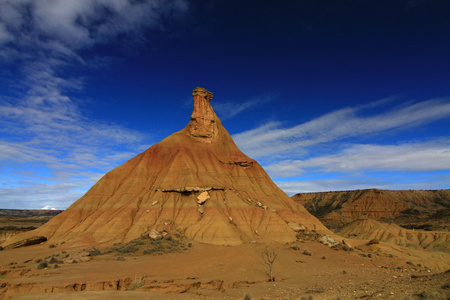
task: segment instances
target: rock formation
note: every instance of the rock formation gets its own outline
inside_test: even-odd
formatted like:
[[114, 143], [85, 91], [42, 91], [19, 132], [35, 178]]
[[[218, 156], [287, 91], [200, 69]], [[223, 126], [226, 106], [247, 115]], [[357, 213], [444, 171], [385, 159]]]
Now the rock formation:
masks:
[[83, 196], [63, 212], [41, 227], [29, 233], [19, 234], [3, 244], [9, 244], [30, 235], [41, 235], [47, 237], [51, 243], [86, 244], [123, 242], [129, 241], [155, 230], [159, 232], [176, 232], [196, 241], [213, 244], [234, 245], [249, 241], [270, 241], [289, 242], [295, 240], [296, 233], [287, 223], [294, 222], [302, 228], [327, 232], [326, 228], [301, 205], [296, 203], [275, 185], [260, 165], [239, 150], [215, 113], [211, 105], [212, 93], [202, 88], [195, 88], [193, 92], [194, 106], [190, 121], [184, 129], [171, 135], [125, 163], [109, 172], [102, 178]]
[[309, 193], [301, 193], [291, 196], [293, 200], [302, 205], [311, 213], [322, 220], [329, 228], [341, 227], [355, 220], [363, 218], [369, 218], [377, 220], [391, 220], [398, 224], [405, 225], [416, 225], [429, 223], [433, 224], [433, 228], [440, 230], [448, 230], [447, 228], [450, 223], [450, 190], [412, 190], [396, 191], [372, 189], [363, 190], [331, 192]]

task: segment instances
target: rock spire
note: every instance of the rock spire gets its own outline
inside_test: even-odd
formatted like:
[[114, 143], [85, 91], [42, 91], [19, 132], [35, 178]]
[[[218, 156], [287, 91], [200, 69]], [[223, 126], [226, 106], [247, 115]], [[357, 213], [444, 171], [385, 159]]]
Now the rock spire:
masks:
[[191, 120], [188, 125], [189, 130], [189, 134], [193, 137], [199, 140], [207, 143], [211, 143], [217, 135], [218, 132], [217, 123], [218, 118], [215, 113], [209, 101], [211, 101], [214, 94], [201, 87], [198, 87], [194, 89], [192, 94], [194, 103], [193, 107], [193, 111], [191, 116]]

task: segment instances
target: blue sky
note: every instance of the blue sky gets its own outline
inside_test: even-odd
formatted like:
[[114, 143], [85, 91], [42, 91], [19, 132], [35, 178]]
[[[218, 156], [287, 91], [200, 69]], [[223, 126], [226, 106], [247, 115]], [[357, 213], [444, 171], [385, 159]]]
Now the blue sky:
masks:
[[373, 188], [388, 189], [448, 189], [450, 181], [450, 19], [450, 1], [397, 1], [298, 1], [78, 0], [0, 0], [0, 208], [65, 208], [80, 197], [106, 172], [123, 163], [187, 124], [192, 108], [191, 90], [199, 85], [215, 93], [212, 105], [241, 150], [260, 162], [275, 182], [287, 193]]

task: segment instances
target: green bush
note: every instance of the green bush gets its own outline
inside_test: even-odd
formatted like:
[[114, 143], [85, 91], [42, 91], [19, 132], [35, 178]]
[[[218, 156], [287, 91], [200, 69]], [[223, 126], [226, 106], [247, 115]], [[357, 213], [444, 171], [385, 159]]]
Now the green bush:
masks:
[[127, 288], [127, 290], [132, 291], [136, 289], [145, 285], [145, 280], [134, 280]]
[[43, 261], [39, 263], [37, 267], [37, 269], [44, 269], [48, 267], [48, 263], [44, 261]]

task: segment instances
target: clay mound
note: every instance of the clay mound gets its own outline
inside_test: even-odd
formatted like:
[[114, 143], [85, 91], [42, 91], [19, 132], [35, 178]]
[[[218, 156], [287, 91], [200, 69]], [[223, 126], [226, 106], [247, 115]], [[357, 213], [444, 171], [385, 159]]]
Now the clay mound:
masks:
[[241, 152], [223, 126], [210, 105], [212, 94], [201, 87], [193, 90], [194, 107], [190, 122], [184, 129], [173, 134], [105, 175], [82, 197], [63, 212], [38, 229], [12, 238], [6, 244], [31, 236], [41, 235], [47, 237], [51, 243], [100, 243], [125, 242], [137, 238], [153, 229], [175, 233], [184, 234], [188, 239], [211, 244], [234, 245], [253, 240], [287, 242], [294, 241], [296, 234], [287, 223], [295, 222], [308, 228], [324, 232], [329, 232], [319, 221], [277, 187], [258, 163]]
[[446, 232], [439, 232], [416, 230], [411, 230], [405, 229], [393, 223], [384, 223], [371, 219], [361, 219], [353, 221], [353, 222], [337, 231], [336, 233], [347, 238], [369, 240], [376, 239], [380, 241], [386, 242], [402, 246], [413, 247], [421, 247], [428, 250], [434, 250], [450, 252], [450, 233]]

